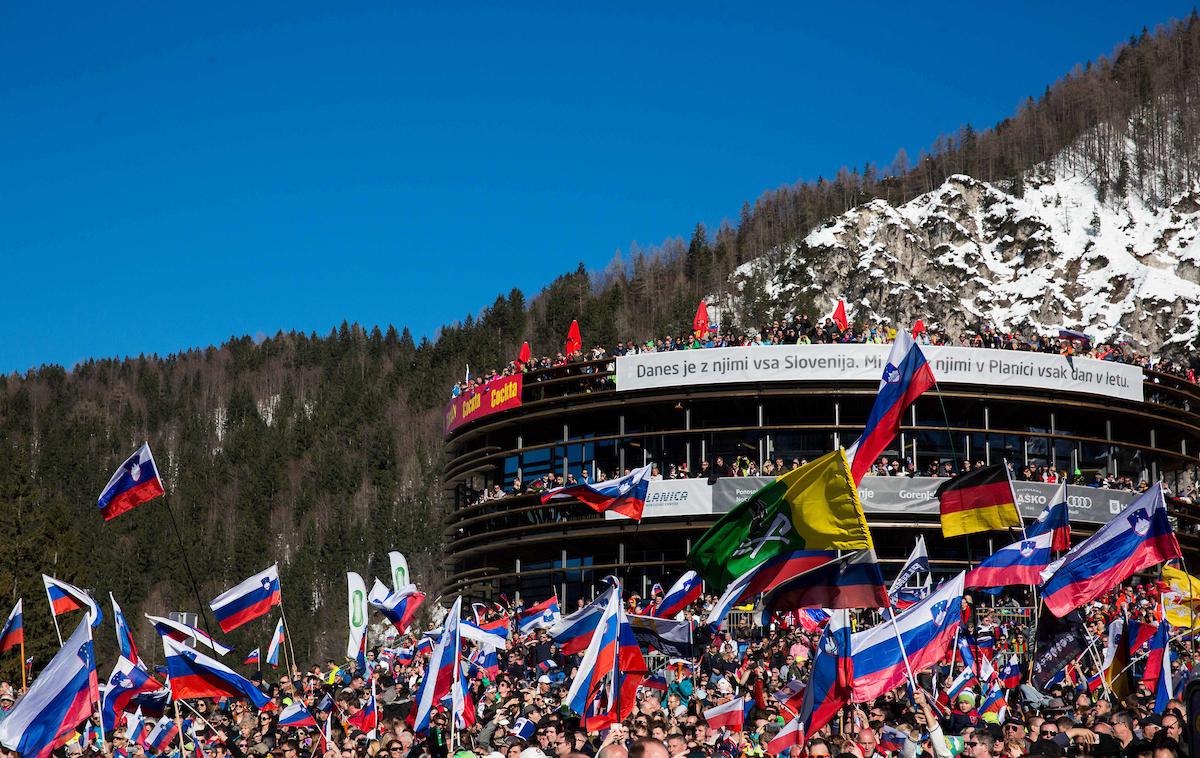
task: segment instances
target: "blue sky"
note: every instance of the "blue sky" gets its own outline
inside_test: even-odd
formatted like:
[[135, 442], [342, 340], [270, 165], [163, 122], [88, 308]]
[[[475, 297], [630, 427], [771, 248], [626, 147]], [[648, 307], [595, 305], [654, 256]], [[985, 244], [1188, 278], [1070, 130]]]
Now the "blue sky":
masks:
[[482, 307], [514, 286], [531, 293], [580, 261], [599, 269], [618, 251], [690, 234], [697, 220], [714, 227], [764, 190], [869, 161], [886, 166], [902, 146], [912, 154], [965, 122], [987, 127], [1078, 63], [1109, 52], [1130, 34], [1191, 12], [1192, 1], [1153, 3], [1097, 2], [992, 4], [763, 4], [647, 3], [590, 8], [497, 4], [410, 8], [401, 3], [345, 3], [135, 4], [76, 3], [72, 13], [40, 3], [8, 3], [0, 13], [0, 145], [5, 145], [0, 202], [0, 254], [8, 278], [0, 299], [0, 372], [104, 356], [173, 351], [283, 329], [327, 331], [341, 322], [408, 325], [419, 337]]

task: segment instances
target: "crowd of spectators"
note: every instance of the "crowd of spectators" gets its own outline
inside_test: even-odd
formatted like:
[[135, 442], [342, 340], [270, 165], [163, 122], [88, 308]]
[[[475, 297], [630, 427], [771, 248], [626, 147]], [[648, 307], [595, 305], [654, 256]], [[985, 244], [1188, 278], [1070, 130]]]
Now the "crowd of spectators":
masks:
[[[504, 367], [480, 374], [455, 384], [451, 391], [452, 398], [471, 392], [497, 377], [523, 374], [533, 382], [552, 377], [562, 368], [629, 354], [726, 347], [793, 344], [890, 343], [895, 337], [895, 328], [881, 323], [858, 324], [851, 322], [843, 330], [832, 318], [812, 319], [805, 313], [790, 318], [778, 319], [758, 327], [736, 332], [713, 327], [702, 333], [683, 333], [640, 342], [623, 340], [610, 349], [599, 345], [567, 354], [562, 352], [533, 358], [525, 362], [514, 360]], [[922, 329], [916, 336], [917, 343], [931, 345], [943, 345], [1060, 354], [1135, 365], [1184, 378], [1193, 383], [1198, 382], [1195, 367], [1170, 358], [1157, 359], [1138, 351], [1128, 342], [1120, 341], [1094, 343], [1080, 335], [1063, 332], [1056, 335], [1042, 334], [1032, 330], [1004, 330], [987, 325], [953, 335], [935, 328]], [[594, 365], [583, 365], [579, 373], [600, 373]]]
[[[466, 718], [456, 726], [444, 707], [435, 712], [428, 733], [415, 734], [412, 721], [415, 699], [428, 664], [417, 633], [376, 635], [364, 672], [350, 660], [254, 678], [273, 699], [274, 708], [257, 711], [244, 700], [192, 700], [184, 713], [182, 738], [157, 751], [129, 739], [123, 726], [109, 733], [101, 745], [94, 723], [69, 740], [60, 753], [117, 756], [177, 755], [220, 758], [314, 758], [550, 758], [756, 758], [770, 754], [832, 758], [993, 758], [1032, 755], [1053, 758], [1082, 754], [1156, 758], [1186, 756], [1187, 721], [1178, 698], [1156, 710], [1153, 694], [1133, 676], [1133, 691], [1122, 695], [1106, 687], [1090, 690], [1085, 681], [1099, 669], [1099, 655], [1086, 655], [1068, 666], [1061, 682], [1037, 691], [1025, 683], [1005, 691], [1006, 709], [981, 711], [981, 699], [993, 690], [981, 661], [991, 658], [998, 670], [1011, 655], [1026, 656], [1032, 616], [1012, 613], [1019, 596], [998, 605], [965, 606], [963, 633], [993, 640], [993, 655], [977, 644], [979, 680], [952, 698], [948, 694], [956, 663], [949, 660], [917, 676], [917, 690], [898, 688], [873, 701], [848, 706], [800, 746], [774, 754], [766, 747], [796, 712], [796, 691], [807, 682], [821, 629], [801, 622], [798, 614], [784, 614], [769, 628], [738, 625], [702, 639], [686, 661], [652, 653], [647, 658], [655, 676], [638, 690], [634, 711], [620, 724], [604, 732], [589, 731], [564, 702], [581, 655], [564, 655], [545, 628], [522, 636], [512, 623], [514, 609], [497, 604], [477, 617], [480, 623], [506, 617], [511, 628], [508, 647], [499, 651], [495, 667], [468, 665], [463, 668]], [[1148, 584], [1117, 590], [1082, 610], [1099, 649], [1104, 650], [1109, 622], [1120, 614], [1150, 622], [1158, 620], [1157, 588]], [[747, 710], [742, 728], [711, 727], [704, 711], [742, 697]], [[1178, 638], [1170, 672], [1180, 692], [1197, 660], [1192, 641]], [[277, 714], [295, 701], [302, 701], [319, 726], [281, 727]], [[706, 595], [682, 613], [681, 619], [702, 622], [718, 599]], [[629, 597], [630, 610], [650, 611], [662, 594], [649, 598]], [[373, 697], [379, 722], [363, 717]], [[0, 708], [11, 708], [12, 695], [0, 696]], [[473, 643], [467, 642], [465, 657], [471, 660]]]

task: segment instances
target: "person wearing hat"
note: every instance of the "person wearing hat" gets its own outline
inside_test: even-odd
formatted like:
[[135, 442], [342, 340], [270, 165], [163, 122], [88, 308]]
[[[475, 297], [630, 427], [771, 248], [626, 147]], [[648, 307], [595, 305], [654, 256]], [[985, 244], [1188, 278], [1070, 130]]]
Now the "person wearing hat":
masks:
[[974, 713], [975, 705], [975, 695], [969, 691], [963, 691], [955, 698], [955, 710], [948, 718], [946, 724], [946, 731], [951, 734], [961, 734], [967, 729], [980, 726], [982, 722], [978, 715]]

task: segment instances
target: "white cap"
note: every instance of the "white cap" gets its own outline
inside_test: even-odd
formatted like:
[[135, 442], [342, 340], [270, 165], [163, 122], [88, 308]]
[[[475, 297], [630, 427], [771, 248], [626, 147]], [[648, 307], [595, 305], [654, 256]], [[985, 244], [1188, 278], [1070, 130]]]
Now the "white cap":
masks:
[[551, 684], [551, 680], [548, 675], [541, 675], [537, 680], [539, 684]]
[[549, 758], [540, 748], [534, 747], [530, 747], [521, 751], [518, 758]]

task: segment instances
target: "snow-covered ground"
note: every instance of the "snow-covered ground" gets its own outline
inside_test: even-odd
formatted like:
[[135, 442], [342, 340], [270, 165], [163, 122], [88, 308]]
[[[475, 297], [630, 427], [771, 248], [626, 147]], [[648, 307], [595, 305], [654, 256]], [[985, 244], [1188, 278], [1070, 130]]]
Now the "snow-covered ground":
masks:
[[733, 276], [734, 287], [745, 297], [749, 288], [763, 289], [771, 300], [788, 306], [808, 294], [826, 314], [839, 296], [845, 297], [852, 318], [907, 324], [918, 317], [957, 331], [991, 324], [1000, 327], [1031, 326], [1048, 332], [1061, 327], [1085, 330], [1099, 339], [1122, 338], [1150, 351], [1195, 341], [1200, 323], [1200, 187], [1174, 198], [1164, 207], [1150, 207], [1135, 197], [1101, 199], [1086, 177], [1043, 167], [1026, 175], [1024, 194], [1020, 198], [964, 175], [951, 176], [940, 188], [896, 207], [878, 199], [828, 220], [803, 240], [743, 265]]

